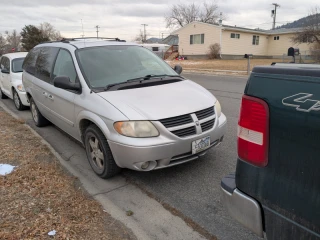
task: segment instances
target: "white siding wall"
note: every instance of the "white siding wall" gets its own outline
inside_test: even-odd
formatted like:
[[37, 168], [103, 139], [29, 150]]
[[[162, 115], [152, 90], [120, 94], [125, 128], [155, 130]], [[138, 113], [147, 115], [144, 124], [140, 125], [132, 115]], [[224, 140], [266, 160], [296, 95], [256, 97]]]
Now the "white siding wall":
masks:
[[[269, 41], [268, 51], [268, 55], [275, 56], [282, 56], [283, 54], [287, 54], [288, 50], [289, 47], [299, 48], [301, 54], [304, 55], [306, 51], [309, 51], [311, 45], [307, 44], [308, 43], [296, 44], [292, 43], [291, 38], [292, 36], [293, 38], [294, 34], [281, 34], [279, 35], [273, 35], [269, 36], [268, 43]], [[279, 40], [274, 40], [274, 36], [279, 36]]]
[[[268, 40], [266, 35], [255, 33], [238, 32], [229, 30], [224, 30], [222, 36], [222, 54], [237, 55], [243, 55], [247, 53], [255, 55], [267, 55], [268, 44]], [[253, 35], [259, 36], [259, 45], [253, 45], [252, 43], [253, 39]], [[235, 33], [240, 34], [240, 39], [232, 38], [231, 37], [231, 33]]]
[[[209, 46], [212, 44], [221, 42], [220, 41], [220, 29], [217, 27], [213, 25], [206, 24], [200, 23], [194, 23], [189, 25], [182, 29], [178, 32], [177, 33], [179, 37], [179, 53], [182, 55], [203, 55], [207, 54]], [[190, 35], [194, 35], [195, 34], [204, 34], [204, 44], [190, 44]]]

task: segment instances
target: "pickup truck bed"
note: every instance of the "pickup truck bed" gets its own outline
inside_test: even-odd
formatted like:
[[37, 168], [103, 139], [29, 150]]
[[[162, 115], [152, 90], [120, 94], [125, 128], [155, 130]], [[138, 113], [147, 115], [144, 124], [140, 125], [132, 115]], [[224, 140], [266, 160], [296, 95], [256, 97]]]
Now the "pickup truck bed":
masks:
[[[232, 216], [261, 237], [266, 234], [268, 240], [277, 239], [320, 239], [320, 177], [319, 173], [320, 167], [320, 67], [315, 65], [276, 64], [272, 66], [255, 67], [246, 85], [239, 118], [238, 139], [238, 156], [236, 173], [223, 178], [221, 185], [225, 204]], [[247, 114], [251, 114], [250, 118], [245, 118]]]

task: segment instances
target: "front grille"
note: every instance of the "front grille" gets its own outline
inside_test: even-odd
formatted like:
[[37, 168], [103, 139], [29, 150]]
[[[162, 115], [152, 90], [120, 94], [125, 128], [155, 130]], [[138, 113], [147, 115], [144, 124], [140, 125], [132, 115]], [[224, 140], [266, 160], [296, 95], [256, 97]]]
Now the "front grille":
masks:
[[[210, 117], [213, 117], [215, 113], [214, 108], [215, 107], [210, 107], [197, 112], [183, 115], [169, 118], [165, 119], [159, 120], [171, 133], [179, 137], [185, 137], [195, 135], [197, 134], [197, 130], [195, 120], [192, 120], [198, 118], [198, 121], [200, 121]], [[202, 132], [204, 132], [209, 130], [214, 127], [215, 119], [213, 119], [202, 123], [201, 124]], [[183, 126], [187, 124], [191, 124], [188, 126]]]
[[211, 119], [213, 120], [210, 120], [201, 124], [202, 132], [208, 131], [209, 130], [213, 128], [215, 121], [215, 119]]
[[161, 123], [167, 128], [175, 127], [178, 126], [190, 123], [194, 122], [193, 121], [190, 114], [186, 114], [188, 115], [184, 115], [170, 118], [160, 120]]
[[201, 120], [209, 117], [214, 115], [215, 113], [214, 108], [212, 107], [205, 109], [197, 112], [195, 113], [199, 121], [200, 120]]
[[189, 136], [194, 135], [196, 134], [196, 130], [195, 126], [191, 126], [193, 127], [190, 127], [174, 131], [172, 131], [172, 133], [179, 137], [185, 137]]

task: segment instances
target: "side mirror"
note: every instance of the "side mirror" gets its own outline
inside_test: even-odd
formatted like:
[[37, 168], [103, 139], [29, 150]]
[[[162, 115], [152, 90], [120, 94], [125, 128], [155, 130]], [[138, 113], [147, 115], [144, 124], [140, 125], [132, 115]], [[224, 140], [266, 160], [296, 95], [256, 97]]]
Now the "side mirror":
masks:
[[9, 70], [5, 69], [1, 69], [1, 73], [8, 74], [10, 73]]
[[81, 87], [80, 83], [73, 83], [71, 82], [69, 77], [63, 76], [58, 76], [60, 77], [55, 77], [53, 81], [55, 87], [67, 90], [79, 91], [77, 92], [81, 91]]
[[179, 74], [181, 74], [183, 69], [182, 68], [180, 65], [175, 65], [173, 69], [173, 70]]

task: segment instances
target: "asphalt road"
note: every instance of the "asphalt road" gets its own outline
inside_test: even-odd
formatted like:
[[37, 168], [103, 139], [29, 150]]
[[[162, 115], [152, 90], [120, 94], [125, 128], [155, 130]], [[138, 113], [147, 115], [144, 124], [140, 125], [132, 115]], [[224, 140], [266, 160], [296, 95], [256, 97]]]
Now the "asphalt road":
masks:
[[[184, 76], [198, 83], [206, 88], [216, 96], [222, 105], [222, 111], [227, 117], [228, 122], [224, 142], [218, 147], [210, 150], [205, 156], [198, 160], [182, 165], [171, 168], [149, 172], [137, 172], [129, 170], [123, 170], [122, 175], [130, 181], [133, 181], [162, 201], [168, 204], [193, 220], [212, 234], [223, 240], [256, 239], [260, 239], [244, 228], [232, 219], [226, 212], [221, 201], [220, 184], [221, 178], [227, 174], [235, 171], [236, 161], [236, 130], [240, 101], [247, 79], [246, 77], [224, 76], [213, 76], [207, 75], [186, 73]], [[23, 119], [43, 137], [64, 157], [71, 161], [75, 161], [73, 165], [94, 181], [97, 181], [85, 159], [85, 152], [80, 145], [71, 139], [53, 126], [49, 126], [45, 128], [36, 128], [32, 121], [30, 111], [17, 112], [11, 100], [1, 100], [5, 105]], [[108, 183], [117, 180], [100, 180], [105, 181], [106, 189], [100, 189], [108, 192]], [[81, 164], [76, 163], [81, 160]]]

